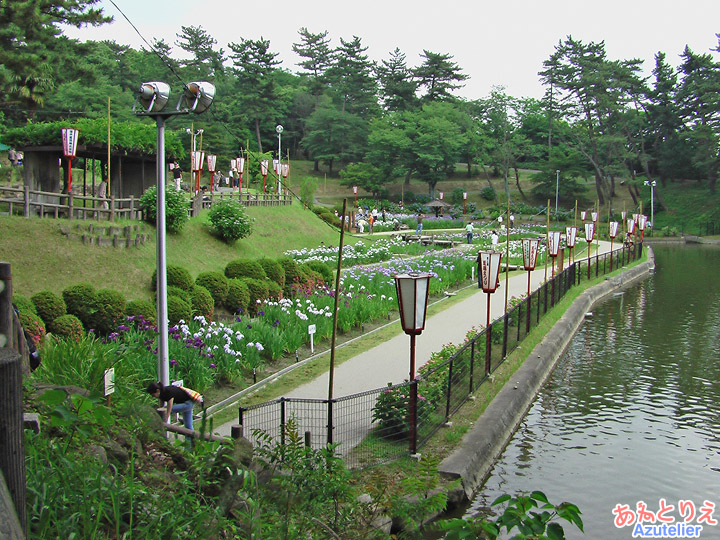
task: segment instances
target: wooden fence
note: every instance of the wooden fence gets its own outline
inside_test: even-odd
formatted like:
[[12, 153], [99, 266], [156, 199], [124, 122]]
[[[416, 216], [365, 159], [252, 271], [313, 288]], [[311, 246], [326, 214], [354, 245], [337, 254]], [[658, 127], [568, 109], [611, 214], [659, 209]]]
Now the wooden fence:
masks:
[[71, 195], [35, 190], [31, 190], [29, 186], [17, 187], [4, 187], [0, 188], [0, 206], [3, 202], [7, 205], [9, 216], [20, 212], [27, 218], [35, 216], [44, 217], [106, 220], [113, 221], [117, 218], [134, 219], [141, 219], [141, 213], [138, 207], [138, 199], [131, 196], [127, 198], [102, 198], [90, 196]]

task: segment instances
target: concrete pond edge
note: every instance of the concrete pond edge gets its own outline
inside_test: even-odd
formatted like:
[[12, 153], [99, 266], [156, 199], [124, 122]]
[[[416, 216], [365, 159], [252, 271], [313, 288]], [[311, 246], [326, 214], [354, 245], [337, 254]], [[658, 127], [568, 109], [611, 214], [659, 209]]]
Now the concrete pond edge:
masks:
[[630, 268], [581, 293], [559, 320], [534, 349], [520, 367], [499, 392], [464, 437], [456, 450], [441, 462], [438, 472], [446, 479], [459, 480], [461, 487], [449, 494], [449, 500], [458, 503], [470, 500], [489, 474], [496, 461], [515, 432], [546, 380], [594, 305], [615, 292], [645, 278], [652, 273], [655, 267], [654, 254], [648, 247], [648, 260]]

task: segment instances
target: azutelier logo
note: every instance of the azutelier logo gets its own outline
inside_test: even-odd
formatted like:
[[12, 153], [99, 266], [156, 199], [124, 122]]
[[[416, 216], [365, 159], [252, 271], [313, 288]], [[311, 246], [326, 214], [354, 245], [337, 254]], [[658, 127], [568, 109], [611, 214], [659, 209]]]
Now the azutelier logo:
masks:
[[666, 499], [659, 499], [657, 511], [650, 510], [644, 501], [639, 501], [635, 504], [634, 508], [626, 504], [617, 504], [612, 511], [614, 518], [614, 525], [618, 528], [631, 528], [633, 538], [701, 538], [706, 527], [716, 527], [719, 521], [713, 518], [715, 503], [705, 500], [699, 507], [692, 500], [680, 500], [676, 505], [668, 504]]

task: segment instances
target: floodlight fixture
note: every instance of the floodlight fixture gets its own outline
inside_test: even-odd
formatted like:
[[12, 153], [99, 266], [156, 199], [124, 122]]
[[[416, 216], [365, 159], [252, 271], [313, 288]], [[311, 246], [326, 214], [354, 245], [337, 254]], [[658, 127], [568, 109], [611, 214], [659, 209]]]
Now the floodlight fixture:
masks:
[[190, 82], [185, 86], [182, 94], [176, 108], [179, 111], [191, 111], [199, 114], [207, 110], [213, 102], [215, 94], [215, 85], [206, 81]]
[[162, 112], [168, 101], [170, 94], [170, 88], [168, 84], [160, 81], [144, 82], [140, 87], [133, 109], [134, 112], [141, 112], [136, 110], [139, 103], [143, 113], [149, 114]]

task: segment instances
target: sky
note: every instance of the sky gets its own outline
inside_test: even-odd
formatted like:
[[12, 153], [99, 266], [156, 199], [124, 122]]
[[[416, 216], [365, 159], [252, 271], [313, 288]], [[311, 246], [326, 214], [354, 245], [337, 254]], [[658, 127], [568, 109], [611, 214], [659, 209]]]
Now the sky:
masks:
[[[686, 45], [697, 53], [707, 53], [719, 46], [716, 34], [720, 32], [720, 0], [605, 0], [601, 2], [581, 0], [474, 0], [366, 0], [352, 3], [339, 0], [276, 0], [272, 2], [248, 2], [235, 0], [100, 0], [99, 5], [116, 21], [98, 28], [65, 29], [66, 35], [83, 40], [111, 40], [137, 48], [145, 44], [119, 9], [149, 42], [156, 38], [174, 45], [182, 26], [201, 26], [228, 52], [227, 43], [262, 37], [270, 41], [270, 51], [279, 53], [283, 69], [299, 73], [298, 57], [292, 50], [292, 44], [299, 41], [298, 31], [302, 26], [314, 33], [328, 31], [332, 46], [338, 46], [340, 38], [360, 37], [370, 60], [385, 60], [396, 47], [405, 54], [409, 67], [419, 65], [423, 50], [450, 55], [470, 78], [456, 94], [469, 99], [485, 98], [494, 87], [502, 87], [511, 96], [542, 98], [544, 91], [537, 74], [560, 41], [569, 36], [586, 43], [604, 41], [608, 58], [614, 60], [637, 58], [644, 60], [644, 72], [649, 76], [654, 65], [654, 56], [659, 51], [665, 52], [670, 63], [675, 67]], [[171, 56], [179, 58], [182, 50], [174, 46]]]

